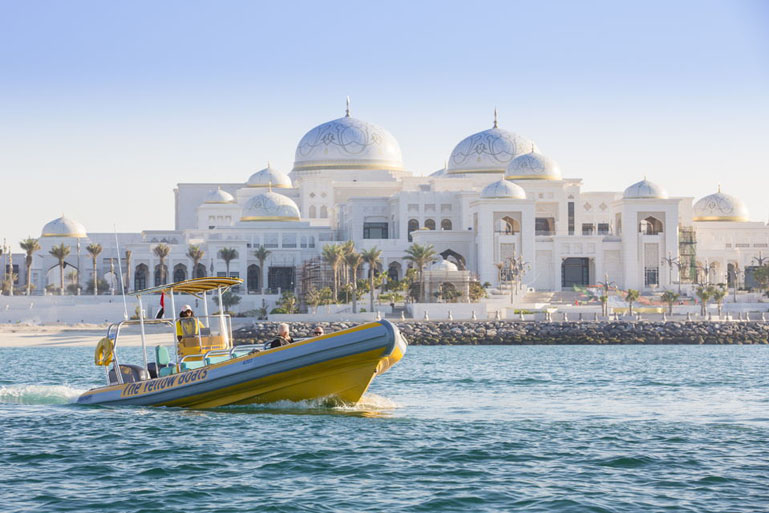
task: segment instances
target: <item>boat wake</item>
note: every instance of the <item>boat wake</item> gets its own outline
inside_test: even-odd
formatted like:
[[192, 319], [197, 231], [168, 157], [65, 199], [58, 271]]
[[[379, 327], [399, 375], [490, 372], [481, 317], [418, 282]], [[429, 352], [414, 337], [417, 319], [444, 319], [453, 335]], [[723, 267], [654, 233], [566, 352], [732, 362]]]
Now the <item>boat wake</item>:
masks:
[[336, 414], [373, 417], [386, 416], [393, 410], [399, 408], [398, 404], [385, 397], [368, 393], [363, 396], [360, 401], [354, 404], [341, 403], [333, 398], [322, 398], [295, 402], [286, 400], [263, 404], [258, 404], [231, 406], [225, 406], [214, 409], [218, 411], [226, 411], [250, 413], [294, 414]]
[[7, 386], [0, 386], [0, 404], [41, 405], [49, 405], [68, 404], [74, 402], [85, 390], [71, 387], [64, 385], [11, 385]]

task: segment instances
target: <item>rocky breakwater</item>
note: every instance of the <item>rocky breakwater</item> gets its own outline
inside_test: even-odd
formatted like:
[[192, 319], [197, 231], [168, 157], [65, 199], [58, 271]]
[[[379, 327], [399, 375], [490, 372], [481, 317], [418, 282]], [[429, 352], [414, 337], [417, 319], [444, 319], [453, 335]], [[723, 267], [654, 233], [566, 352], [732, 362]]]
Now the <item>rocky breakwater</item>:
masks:
[[[503, 345], [522, 344], [541, 345], [576, 344], [769, 344], [769, 323], [763, 322], [533, 322], [499, 321], [406, 321], [395, 323], [412, 345]], [[234, 331], [235, 342], [239, 344], [264, 342], [276, 337], [278, 322], [257, 322], [250, 326]], [[311, 329], [320, 324], [327, 334], [359, 324], [349, 322], [303, 323], [290, 323], [293, 338], [303, 338], [311, 336]]]

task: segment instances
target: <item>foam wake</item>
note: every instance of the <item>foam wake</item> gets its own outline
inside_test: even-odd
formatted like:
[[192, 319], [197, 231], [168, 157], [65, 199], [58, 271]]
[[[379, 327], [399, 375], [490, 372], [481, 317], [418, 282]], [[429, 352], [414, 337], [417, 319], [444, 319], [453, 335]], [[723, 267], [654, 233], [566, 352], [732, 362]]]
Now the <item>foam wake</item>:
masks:
[[278, 413], [321, 413], [366, 414], [375, 416], [400, 407], [397, 403], [385, 397], [376, 394], [366, 393], [357, 404], [344, 404], [333, 398], [322, 398], [295, 402], [286, 400], [262, 404], [238, 405], [220, 407], [216, 410], [250, 411], [255, 412]]
[[0, 386], [0, 403], [9, 404], [34, 405], [46, 405], [67, 404], [75, 401], [85, 390], [78, 389], [64, 385], [10, 385], [8, 386]]

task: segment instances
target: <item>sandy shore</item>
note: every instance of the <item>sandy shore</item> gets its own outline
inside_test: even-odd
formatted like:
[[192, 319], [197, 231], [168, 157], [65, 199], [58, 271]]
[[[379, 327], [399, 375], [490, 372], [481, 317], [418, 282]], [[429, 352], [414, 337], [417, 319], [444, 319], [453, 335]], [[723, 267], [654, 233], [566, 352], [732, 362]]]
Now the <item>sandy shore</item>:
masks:
[[[106, 335], [107, 325], [87, 324], [63, 325], [0, 324], [0, 347], [38, 347], [95, 346], [100, 338]], [[120, 335], [120, 346], [132, 346], [141, 345], [141, 340], [138, 334]], [[155, 345], [159, 343], [167, 343], [171, 341], [168, 336], [154, 335], [148, 335], [147, 340], [148, 344]]]

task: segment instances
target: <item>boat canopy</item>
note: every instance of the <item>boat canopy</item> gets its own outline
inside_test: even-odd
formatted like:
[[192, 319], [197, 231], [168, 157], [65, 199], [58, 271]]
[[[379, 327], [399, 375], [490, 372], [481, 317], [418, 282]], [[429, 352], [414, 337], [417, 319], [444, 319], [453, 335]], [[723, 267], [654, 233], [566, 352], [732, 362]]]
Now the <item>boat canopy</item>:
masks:
[[230, 287], [241, 284], [244, 280], [240, 278], [222, 277], [205, 277], [186, 280], [133, 292], [132, 295], [139, 296], [158, 293], [172, 293], [170, 292], [185, 293], [195, 295], [213, 290], [230, 288]]

